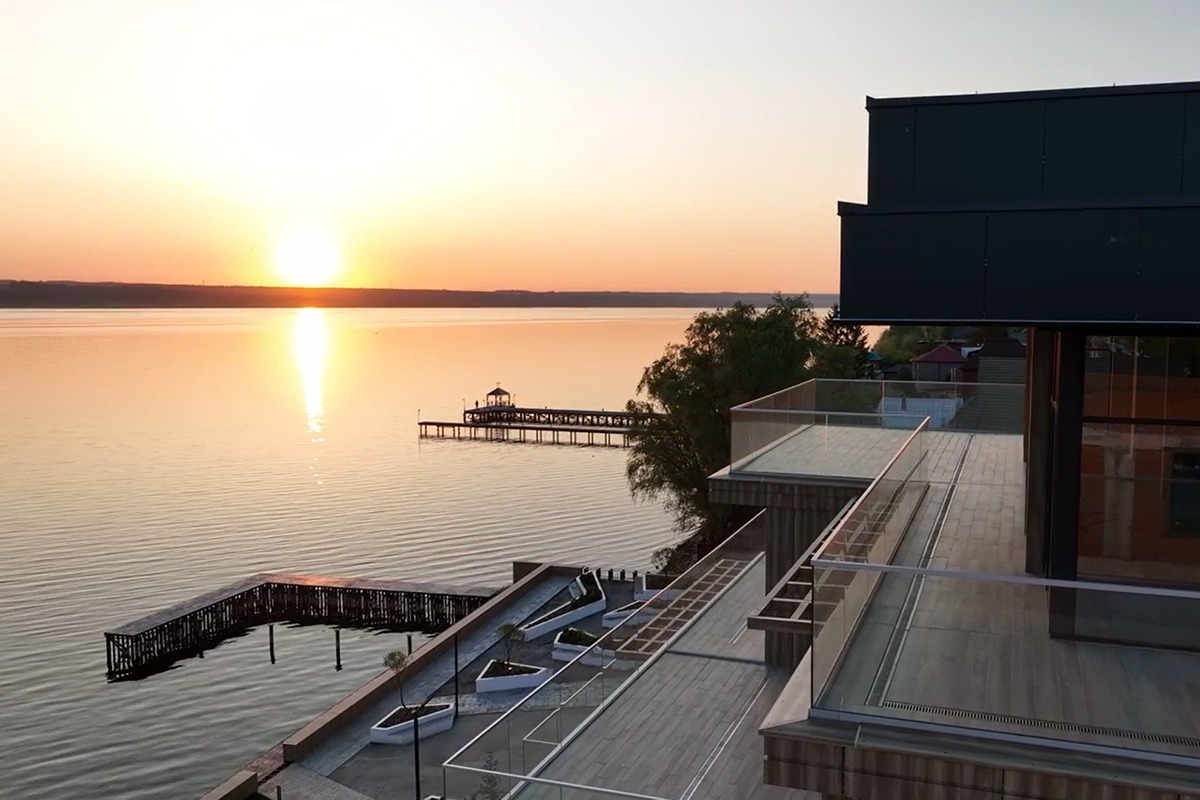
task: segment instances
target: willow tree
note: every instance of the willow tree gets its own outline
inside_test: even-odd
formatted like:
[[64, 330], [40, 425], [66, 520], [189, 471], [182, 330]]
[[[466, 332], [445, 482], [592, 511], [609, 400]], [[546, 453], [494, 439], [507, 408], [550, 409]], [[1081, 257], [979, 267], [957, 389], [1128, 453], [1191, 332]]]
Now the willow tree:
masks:
[[688, 327], [683, 342], [670, 344], [662, 356], [645, 369], [638, 385], [638, 397], [627, 404], [628, 411], [659, 415], [632, 431], [626, 473], [633, 496], [644, 499], [663, 499], [684, 541], [655, 555], [656, 567], [673, 569], [712, 546], [744, 519], [746, 510], [709, 503], [707, 478], [730, 462], [731, 407], [811, 378], [817, 355], [821, 351], [820, 324], [806, 295], [786, 297], [777, 294], [772, 303], [762, 309], [742, 302], [720, 311], [699, 313]]

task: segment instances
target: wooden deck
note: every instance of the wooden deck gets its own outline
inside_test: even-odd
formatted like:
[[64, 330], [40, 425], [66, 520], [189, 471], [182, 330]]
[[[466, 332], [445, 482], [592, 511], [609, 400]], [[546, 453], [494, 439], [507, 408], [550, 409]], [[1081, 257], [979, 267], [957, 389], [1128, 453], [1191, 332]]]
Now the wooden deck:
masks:
[[213, 648], [231, 636], [258, 625], [282, 621], [399, 630], [440, 631], [481, 606], [496, 590], [478, 587], [276, 573], [261, 573], [145, 616], [105, 633], [109, 679], [137, 677], [167, 668], [177, 660]]
[[1023, 486], [1020, 436], [933, 432], [930, 444], [930, 489], [896, 561], [928, 565], [965, 574], [962, 578], [888, 576], [883, 580], [819, 707], [1003, 732], [1194, 756], [1200, 746], [1200, 653], [1050, 639], [1046, 594], [1042, 587], [987, 581], [967, 574], [1023, 575]]
[[[760, 559], [733, 579], [730, 589], [699, 616], [691, 627], [641, 673], [624, 686], [622, 693], [568, 744], [538, 776], [548, 779], [680, 800], [799, 800], [818, 797], [809, 793], [762, 785], [762, 745], [757, 726], [787, 678], [763, 663], [762, 633], [745, 629], [746, 612], [762, 599], [764, 579], [764, 565]], [[522, 798], [560, 798], [558, 787], [533, 784], [520, 793]]]
[[907, 429], [860, 426], [831, 425], [809, 425], [785, 437], [738, 466], [736, 472], [799, 479], [807, 477], [826, 478], [849, 478], [870, 481], [882, 472], [888, 462], [914, 432]]

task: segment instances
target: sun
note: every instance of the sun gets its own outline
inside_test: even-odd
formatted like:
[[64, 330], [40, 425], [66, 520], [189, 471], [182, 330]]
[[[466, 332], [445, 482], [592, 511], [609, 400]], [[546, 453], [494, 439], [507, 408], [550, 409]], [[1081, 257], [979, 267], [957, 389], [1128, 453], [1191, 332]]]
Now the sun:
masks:
[[273, 251], [274, 267], [280, 279], [292, 286], [323, 286], [329, 284], [342, 270], [342, 254], [340, 242], [329, 230], [305, 225], [284, 229], [276, 238]]

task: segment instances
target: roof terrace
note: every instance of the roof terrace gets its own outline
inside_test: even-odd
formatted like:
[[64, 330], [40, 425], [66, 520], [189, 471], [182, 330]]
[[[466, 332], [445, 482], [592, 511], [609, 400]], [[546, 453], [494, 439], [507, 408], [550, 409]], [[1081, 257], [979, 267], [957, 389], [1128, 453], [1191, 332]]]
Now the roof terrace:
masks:
[[[1200, 654], [1050, 637], [1048, 615], [1067, 598], [1081, 634], [1102, 638], [1105, 631], [1138, 629], [1148, 645], [1187, 639], [1200, 594], [1166, 589], [1042, 580], [1025, 575], [1022, 386], [812, 381], [734, 409], [732, 462], [720, 479], [806, 486], [836, 484], [861, 490], [779, 582], [766, 591], [764, 513], [735, 534], [622, 626], [576, 659], [595, 670], [587, 682], [556, 678], [533, 692], [444, 764], [447, 798], [469, 797], [486, 778], [513, 796], [571, 798], [627, 797], [648, 800], [736, 797], [776, 800], [817, 796], [762, 784], [762, 738], [813, 742], [860, 743], [971, 760], [970, 747], [991, 748], [988, 758], [1018, 771], [1070, 769], [1178, 791], [1200, 758]], [[764, 631], [792, 631], [811, 637], [811, 649], [795, 672], [772, 668], [764, 657]], [[840, 795], [845, 786], [815, 780], [813, 787]]]

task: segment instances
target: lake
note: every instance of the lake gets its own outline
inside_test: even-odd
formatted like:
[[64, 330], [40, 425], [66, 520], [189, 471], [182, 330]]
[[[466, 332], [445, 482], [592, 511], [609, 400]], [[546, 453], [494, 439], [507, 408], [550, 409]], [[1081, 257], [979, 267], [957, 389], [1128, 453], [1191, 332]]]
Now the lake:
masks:
[[493, 585], [507, 583], [514, 558], [645, 570], [652, 551], [672, 539], [671, 522], [659, 505], [632, 502], [623, 478], [623, 449], [417, 439], [417, 418], [452, 420], [501, 381], [521, 405], [619, 408], [633, 393], [642, 368], [680, 336], [694, 311], [641, 309], [307, 310], [0, 311], [0, 439], [4, 451], [0, 499], [0, 642], [0, 715], [6, 748], [0, 794], [7, 798], [189, 798], [210, 788], [381, 670], [382, 653], [403, 644], [403, 635], [343, 631], [341, 672], [335, 671], [332, 630], [275, 626], [277, 664], [269, 663], [266, 630], [258, 630], [144, 681], [107, 682], [103, 631], [256, 572], [272, 570]]

